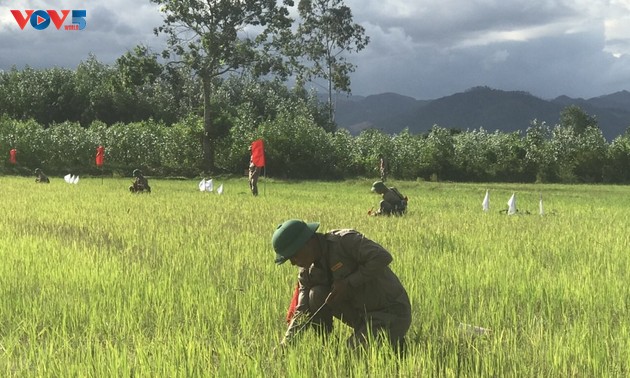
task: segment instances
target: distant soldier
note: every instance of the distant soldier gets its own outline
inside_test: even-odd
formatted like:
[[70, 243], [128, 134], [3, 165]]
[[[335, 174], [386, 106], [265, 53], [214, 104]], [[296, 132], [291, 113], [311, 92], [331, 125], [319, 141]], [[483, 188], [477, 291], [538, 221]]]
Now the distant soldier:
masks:
[[50, 181], [48, 177], [42, 172], [40, 168], [36, 168], [34, 172], [35, 172], [36, 177], [35, 182], [38, 183], [50, 183]]
[[144, 177], [142, 173], [139, 169], [136, 169], [132, 172], [135, 179], [133, 183], [129, 188], [130, 192], [135, 193], [140, 193], [145, 192], [150, 193], [151, 189], [148, 183], [148, 180]]
[[388, 163], [383, 154], [379, 154], [379, 168], [381, 181], [385, 182], [387, 177], [388, 171]]
[[[250, 189], [253, 195], [257, 197], [258, 193], [257, 183], [260, 173], [260, 168], [255, 165], [252, 157], [250, 157], [249, 168], [249, 183]], [[250, 149], [251, 151], [251, 146]]]
[[379, 209], [375, 212], [369, 211], [368, 214], [376, 216], [381, 215], [402, 215], [406, 213], [408, 197], [402, 195], [395, 187], [387, 187], [381, 180], [373, 183], [371, 191], [381, 195], [382, 199], [379, 204]]

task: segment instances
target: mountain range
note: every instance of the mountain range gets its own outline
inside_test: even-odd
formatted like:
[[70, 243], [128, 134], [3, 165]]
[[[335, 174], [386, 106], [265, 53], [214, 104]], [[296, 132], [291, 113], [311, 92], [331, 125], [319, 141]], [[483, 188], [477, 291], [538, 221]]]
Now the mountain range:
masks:
[[630, 127], [630, 93], [626, 90], [603, 96], [587, 99], [561, 96], [551, 100], [545, 100], [521, 91], [506, 91], [483, 87], [475, 87], [463, 92], [432, 100], [420, 100], [394, 93], [388, 93], [366, 96], [352, 96], [337, 99], [335, 117], [338, 127], [347, 129], [355, 136], [365, 129], [374, 128], [389, 134], [397, 134], [406, 128], [413, 134], [428, 132], [434, 124], [446, 128], [465, 130], [482, 128], [490, 132], [497, 130], [504, 132], [525, 131], [533, 120], [543, 121], [551, 126], [558, 124], [562, 110], [567, 106], [576, 105], [589, 115], [595, 116], [604, 135], [609, 141], [622, 134]]

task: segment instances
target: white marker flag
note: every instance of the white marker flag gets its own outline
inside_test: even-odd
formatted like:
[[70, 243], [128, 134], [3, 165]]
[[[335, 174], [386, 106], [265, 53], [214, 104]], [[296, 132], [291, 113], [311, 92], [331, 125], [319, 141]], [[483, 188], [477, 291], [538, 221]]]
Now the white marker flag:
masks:
[[485, 197], [482, 203], [482, 207], [485, 212], [489, 211], [490, 205], [489, 194], [489, 190], [487, 190], [485, 196]]
[[75, 176], [70, 174], [68, 174], [64, 176], [64, 181], [69, 184], [77, 184], [79, 180], [79, 176]]
[[218, 187], [217, 192], [217, 194], [221, 195], [223, 192], [223, 184], [222, 184]]
[[512, 215], [516, 214], [517, 210], [516, 206], [516, 202], [515, 193], [513, 193], [507, 203], [508, 205], [508, 215]]
[[213, 179], [209, 179], [209, 180], [202, 179], [198, 186], [200, 191], [205, 192], [203, 191], [212, 192], [213, 190]]
[[544, 215], [544, 210], [542, 194], [540, 194], [539, 207], [539, 213], [540, 215]]

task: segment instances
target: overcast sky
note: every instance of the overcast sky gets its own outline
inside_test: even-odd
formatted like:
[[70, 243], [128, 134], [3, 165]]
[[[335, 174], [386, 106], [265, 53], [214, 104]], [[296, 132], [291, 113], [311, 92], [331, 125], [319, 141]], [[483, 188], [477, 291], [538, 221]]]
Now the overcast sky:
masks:
[[[345, 0], [346, 4], [352, 8], [355, 21], [364, 26], [371, 41], [366, 49], [349, 57], [358, 67], [352, 78], [352, 91], [355, 96], [394, 92], [420, 99], [433, 99], [459, 92], [475, 86], [487, 86], [498, 89], [527, 91], [541, 98], [550, 99], [560, 95], [590, 98], [630, 88], [630, 0]], [[0, 69], [22, 68], [26, 65], [37, 68], [56, 66], [74, 68], [92, 52], [100, 61], [108, 64], [138, 44], [146, 44], [158, 52], [164, 47], [152, 33], [153, 28], [162, 24], [162, 16], [149, 0], [0, 0]], [[11, 14], [10, 9], [87, 9], [87, 27], [81, 31], [56, 30], [52, 25], [42, 32], [27, 25], [22, 31]]]

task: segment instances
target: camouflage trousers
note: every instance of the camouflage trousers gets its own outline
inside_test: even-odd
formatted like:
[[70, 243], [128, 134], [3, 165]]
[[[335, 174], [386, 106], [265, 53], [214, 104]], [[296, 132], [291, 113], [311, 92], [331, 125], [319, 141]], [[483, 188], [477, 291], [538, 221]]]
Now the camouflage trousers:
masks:
[[312, 325], [324, 333], [330, 333], [333, 329], [333, 318], [337, 318], [353, 329], [353, 333], [347, 341], [348, 345], [351, 349], [367, 345], [371, 338], [384, 338], [398, 354], [404, 352], [405, 346], [405, 336], [411, 324], [411, 311], [408, 301], [402, 300], [393, 304], [389, 307], [375, 311], [363, 312], [359, 311], [346, 302], [334, 305], [324, 305], [326, 298], [330, 292], [330, 287], [322, 286], [314, 286], [309, 293], [309, 307], [314, 313], [317, 309], [321, 309], [312, 320]]

